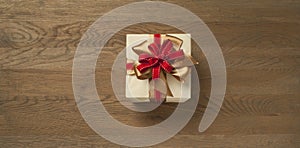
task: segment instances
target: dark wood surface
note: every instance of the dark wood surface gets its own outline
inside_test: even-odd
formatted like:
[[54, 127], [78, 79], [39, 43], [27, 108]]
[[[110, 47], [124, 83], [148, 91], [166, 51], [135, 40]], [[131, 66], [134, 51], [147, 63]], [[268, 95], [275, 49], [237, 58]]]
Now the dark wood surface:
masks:
[[[174, 137], [169, 140], [153, 147], [300, 147], [300, 141], [300, 14], [300, 1], [294, 0], [277, 1], [273, 0], [232, 0], [220, 1], [216, 0], [188, 1], [170, 0], [169, 2], [185, 7], [200, 17], [209, 27], [214, 34], [222, 49], [227, 67], [227, 87], [225, 99], [218, 117], [209, 129], [203, 133], [198, 132], [198, 126], [207, 104], [209, 98], [211, 77], [206, 59], [193, 41], [193, 56], [201, 63], [196, 66], [200, 80], [201, 88], [200, 100], [197, 110], [188, 125]], [[72, 88], [72, 62], [77, 45], [81, 37], [91, 24], [102, 15], [115, 8], [131, 2], [127, 0], [103, 1], [88, 0], [84, 1], [60, 1], [44, 0], [18, 1], [0, 0], [0, 7], [0, 147], [121, 147], [100, 137], [86, 124], [79, 112], [74, 99]], [[144, 23], [127, 27], [113, 36], [104, 48], [98, 60], [96, 71], [96, 83], [104, 83], [98, 91], [106, 108], [116, 119], [130, 125], [141, 126], [148, 126], [160, 122], [169, 116], [176, 107], [176, 104], [164, 104], [154, 111], [147, 113], [137, 113], [124, 108], [116, 99], [112, 91], [110, 80], [111, 67], [115, 58], [125, 45], [125, 35], [129, 33], [181, 33], [173, 27], [154, 23]]]

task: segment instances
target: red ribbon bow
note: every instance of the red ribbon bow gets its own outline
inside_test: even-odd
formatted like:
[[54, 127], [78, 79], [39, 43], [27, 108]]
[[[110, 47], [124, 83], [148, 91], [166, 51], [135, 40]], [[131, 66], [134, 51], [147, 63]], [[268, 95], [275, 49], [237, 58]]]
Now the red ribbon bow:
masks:
[[[155, 34], [154, 37], [154, 42], [148, 46], [148, 48], [151, 53], [152, 54], [143, 53], [139, 55], [139, 62], [140, 64], [136, 67], [139, 72], [143, 73], [149, 69], [152, 69], [152, 80], [154, 80], [160, 77], [160, 73], [162, 69], [163, 70], [167, 73], [171, 73], [174, 68], [170, 63], [171, 62], [176, 59], [178, 59], [184, 57], [184, 53], [182, 49], [178, 50], [173, 50], [173, 43], [168, 39], [163, 42], [163, 44], [161, 44], [161, 38], [160, 34]], [[154, 90], [154, 96], [155, 100], [159, 101], [161, 98], [161, 94], [158, 90]]]

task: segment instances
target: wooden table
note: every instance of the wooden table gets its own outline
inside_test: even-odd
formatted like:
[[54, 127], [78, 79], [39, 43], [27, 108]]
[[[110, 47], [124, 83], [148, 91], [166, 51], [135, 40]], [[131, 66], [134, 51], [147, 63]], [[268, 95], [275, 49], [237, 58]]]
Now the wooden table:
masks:
[[[200, 80], [201, 90], [198, 107], [193, 117], [186, 127], [173, 138], [153, 147], [284, 147], [300, 147], [300, 141], [300, 14], [300, 1], [292, 0], [277, 1], [273, 0], [255, 0], [251, 1], [239, 0], [228, 0], [224, 1], [212, 0], [197, 1], [193, 0], [189, 1], [169, 0], [168, 2], [182, 6], [199, 16], [208, 26], [214, 34], [222, 49], [227, 67], [227, 86], [226, 95], [220, 112], [216, 120], [206, 132], [200, 134], [197, 129], [201, 118], [207, 105], [211, 87], [211, 77], [207, 61], [198, 46], [192, 43], [193, 56], [201, 63], [196, 66]], [[86, 123], [80, 114], [75, 102], [72, 87], [72, 66], [75, 50], [83, 34], [96, 19], [113, 9], [133, 1], [126, 0], [104, 1], [85, 0], [79, 1], [58, 1], [46, 0], [18, 1], [0, 0], [0, 147], [119, 147], [96, 134]], [[156, 124], [167, 118], [176, 109], [176, 104], [164, 104], [154, 111], [147, 113], [139, 113], [128, 110], [117, 101], [112, 91], [110, 79], [111, 67], [115, 58], [125, 46], [125, 35], [129, 33], [181, 33], [177, 29], [170, 26], [154, 23], [144, 23], [130, 26], [120, 31], [111, 38], [104, 48], [98, 59], [96, 70], [96, 84], [102, 85], [97, 87], [100, 97], [109, 113], [120, 121], [129, 125], [140, 126], [147, 126]]]

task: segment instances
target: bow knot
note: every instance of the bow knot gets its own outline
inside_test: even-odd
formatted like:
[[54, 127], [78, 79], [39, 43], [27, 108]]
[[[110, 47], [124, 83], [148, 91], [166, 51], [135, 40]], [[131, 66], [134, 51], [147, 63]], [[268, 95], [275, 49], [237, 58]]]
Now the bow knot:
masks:
[[152, 79], [159, 78], [161, 69], [168, 73], [171, 73], [174, 68], [170, 63], [173, 60], [183, 57], [184, 55], [183, 51], [181, 50], [176, 51], [172, 50], [173, 46], [172, 42], [168, 39], [164, 41], [162, 45], [161, 46], [160, 41], [161, 39], [156, 36], [153, 43], [148, 46], [148, 50], [152, 53], [151, 54], [143, 53], [139, 55], [139, 65], [137, 65], [137, 71], [138, 69], [140, 73], [143, 73], [149, 69], [152, 69]]

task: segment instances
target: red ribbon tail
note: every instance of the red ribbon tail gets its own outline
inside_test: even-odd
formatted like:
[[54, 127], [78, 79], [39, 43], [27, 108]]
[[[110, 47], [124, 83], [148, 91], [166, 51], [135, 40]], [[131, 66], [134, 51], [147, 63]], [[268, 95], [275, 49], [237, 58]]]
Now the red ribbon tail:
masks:
[[154, 67], [153, 66], [152, 73], [152, 79], [156, 79], [160, 77], [160, 66], [158, 65]]
[[[155, 79], [158, 79], [160, 76], [160, 69], [161, 69], [159, 65], [155, 67], [153, 67], [152, 72], [152, 78], [154, 81], [152, 82], [156, 83]], [[155, 101], [160, 102], [161, 100], [161, 92], [154, 87], [154, 97]], [[153, 85], [156, 86], [156, 84]]]
[[161, 97], [161, 92], [157, 90], [154, 90], [154, 95], [155, 101], [160, 102], [162, 100]]
[[173, 70], [173, 66], [169, 64], [166, 60], [163, 60], [160, 64], [161, 67], [168, 73], [169, 73]]

